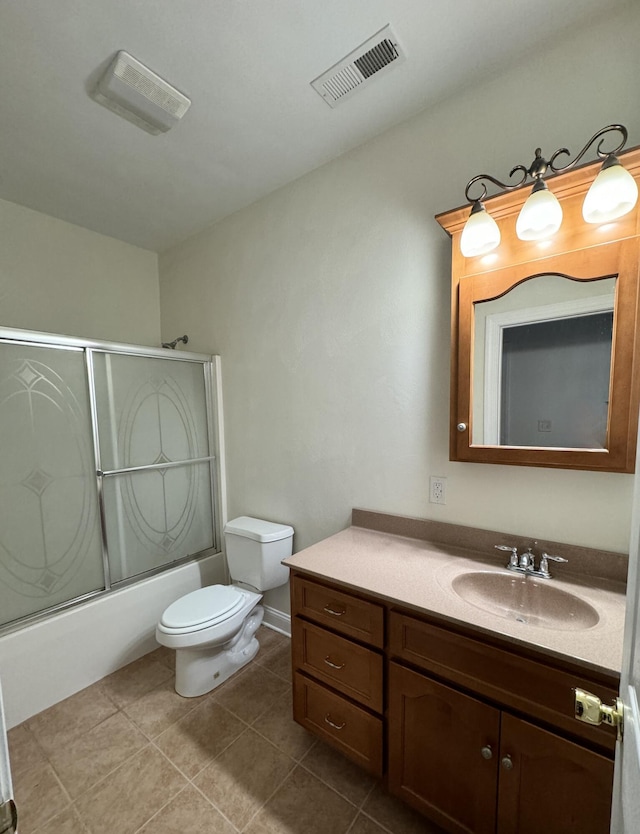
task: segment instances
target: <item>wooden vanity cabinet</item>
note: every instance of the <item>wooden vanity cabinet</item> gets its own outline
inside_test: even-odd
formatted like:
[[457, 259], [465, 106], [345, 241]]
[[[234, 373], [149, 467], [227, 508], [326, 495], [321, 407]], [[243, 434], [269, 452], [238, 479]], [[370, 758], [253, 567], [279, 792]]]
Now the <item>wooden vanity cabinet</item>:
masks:
[[294, 572], [291, 579], [294, 719], [375, 775], [386, 775], [389, 790], [452, 834], [608, 834], [616, 736], [609, 728], [589, 726], [573, 719], [573, 688], [580, 685], [609, 703], [616, 695], [616, 681], [544, 657], [476, 634], [460, 625], [447, 627], [435, 618], [410, 613]]
[[295, 575], [291, 577], [294, 717], [297, 722], [338, 749], [373, 775], [380, 776], [383, 772], [383, 735], [384, 657], [383, 652], [385, 610], [383, 606], [329, 586]]
[[[609, 828], [615, 734], [577, 722], [572, 716], [573, 688], [578, 685], [596, 692], [606, 701], [613, 697], [614, 689], [585, 675], [572, 673], [401, 612], [391, 610], [389, 634], [389, 699], [388, 722], [389, 755], [388, 774], [390, 790], [453, 834], [565, 834], [576, 830], [584, 834], [607, 834]], [[546, 728], [530, 723], [530, 717], [545, 723]], [[403, 661], [419, 668], [408, 668]]]

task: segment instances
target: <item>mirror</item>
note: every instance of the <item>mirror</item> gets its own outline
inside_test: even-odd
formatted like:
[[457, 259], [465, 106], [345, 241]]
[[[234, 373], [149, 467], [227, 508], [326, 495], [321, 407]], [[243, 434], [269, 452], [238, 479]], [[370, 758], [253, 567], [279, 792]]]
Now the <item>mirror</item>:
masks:
[[606, 449], [608, 421], [616, 277], [604, 277], [589, 281], [576, 281], [559, 274], [536, 275], [497, 298], [475, 302], [473, 315], [472, 444], [519, 447]]

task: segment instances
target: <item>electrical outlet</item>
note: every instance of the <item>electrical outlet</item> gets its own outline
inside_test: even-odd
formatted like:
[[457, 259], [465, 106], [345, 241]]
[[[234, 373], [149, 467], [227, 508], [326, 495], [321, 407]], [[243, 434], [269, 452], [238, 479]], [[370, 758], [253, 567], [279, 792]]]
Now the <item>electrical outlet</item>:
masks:
[[446, 504], [446, 478], [438, 476], [430, 476], [430, 487], [429, 502], [437, 504]]

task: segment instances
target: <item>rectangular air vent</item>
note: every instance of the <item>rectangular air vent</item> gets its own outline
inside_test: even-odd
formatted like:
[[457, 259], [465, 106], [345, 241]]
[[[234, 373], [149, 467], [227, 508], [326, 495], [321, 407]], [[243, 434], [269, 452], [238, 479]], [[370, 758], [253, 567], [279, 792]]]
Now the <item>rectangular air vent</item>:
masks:
[[374, 77], [387, 70], [404, 62], [405, 56], [388, 24], [382, 29], [313, 81], [311, 85], [321, 96], [329, 106], [334, 107], [351, 95]]

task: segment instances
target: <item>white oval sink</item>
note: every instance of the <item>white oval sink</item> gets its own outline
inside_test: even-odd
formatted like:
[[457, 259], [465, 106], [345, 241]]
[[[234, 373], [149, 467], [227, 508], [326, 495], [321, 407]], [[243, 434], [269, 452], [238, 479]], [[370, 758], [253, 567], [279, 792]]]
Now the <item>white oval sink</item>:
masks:
[[599, 614], [593, 606], [571, 593], [557, 588], [545, 580], [537, 581], [533, 578], [522, 575], [487, 572], [469, 572], [458, 576], [450, 583], [454, 592], [468, 603], [497, 616], [538, 627], [559, 630], [583, 630], [591, 628], [599, 622]]

